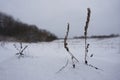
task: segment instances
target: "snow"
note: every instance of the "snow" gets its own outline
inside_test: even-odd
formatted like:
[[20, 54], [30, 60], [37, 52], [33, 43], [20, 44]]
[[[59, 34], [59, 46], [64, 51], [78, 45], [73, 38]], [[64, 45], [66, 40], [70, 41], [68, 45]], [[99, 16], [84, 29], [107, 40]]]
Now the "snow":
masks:
[[[90, 44], [88, 55], [87, 60], [88, 58], [88, 63], [99, 68], [98, 70], [84, 64], [84, 40], [80, 39], [68, 40], [68, 46], [70, 50], [79, 61], [79, 63], [76, 62], [76, 67], [74, 70], [72, 67], [72, 63], [69, 55], [64, 48], [63, 44], [63, 40], [58, 40], [51, 42], [31, 43], [32, 44], [24, 43], [23, 42], [24, 47], [26, 45], [28, 45], [28, 47], [24, 52], [25, 56], [20, 58], [19, 59], [17, 55], [14, 55], [18, 52], [13, 45], [14, 44], [18, 45], [19, 47], [19, 43], [13, 42], [8, 42], [4, 45], [6, 46], [0, 46], [0, 80], [120, 80], [120, 37], [116, 38], [104, 39], [88, 39], [88, 41]], [[60, 68], [61, 69], [66, 63], [68, 59], [69, 60], [68, 64], [62, 71], [58, 72]], [[93, 54], [93, 57], [90, 57], [91, 54]], [[0, 44], [2, 43], [1, 41]]]

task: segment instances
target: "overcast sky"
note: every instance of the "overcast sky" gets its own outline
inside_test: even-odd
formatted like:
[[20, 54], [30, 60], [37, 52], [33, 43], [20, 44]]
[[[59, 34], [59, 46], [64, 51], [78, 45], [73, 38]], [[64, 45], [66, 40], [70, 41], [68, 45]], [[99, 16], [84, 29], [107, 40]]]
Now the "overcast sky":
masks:
[[120, 35], [120, 0], [0, 0], [0, 11], [9, 14], [15, 18], [16, 19], [18, 19], [23, 22], [30, 24], [34, 24], [38, 26], [39, 28], [46, 29], [54, 33], [59, 37], [64, 37], [66, 30], [66, 26], [69, 21], [70, 25], [70, 32], [69, 36], [71, 37], [75, 36], [79, 36], [83, 35], [84, 31], [84, 27], [86, 19], [87, 11], [88, 6], [90, 8], [92, 13], [91, 16], [91, 20], [89, 25], [88, 32], [89, 35], [104, 34], [110, 34], [115, 33], [115, 34], [119, 33]]

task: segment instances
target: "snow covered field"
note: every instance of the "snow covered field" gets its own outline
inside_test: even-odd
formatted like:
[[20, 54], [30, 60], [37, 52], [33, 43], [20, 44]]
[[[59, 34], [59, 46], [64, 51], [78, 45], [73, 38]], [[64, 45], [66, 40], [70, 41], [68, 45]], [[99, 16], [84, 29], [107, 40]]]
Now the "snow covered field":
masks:
[[[84, 64], [84, 40], [79, 39], [75, 40], [68, 40], [68, 46], [70, 49], [70, 50], [75, 56], [79, 61], [79, 63], [76, 63], [76, 67], [74, 70], [71, 65], [72, 63], [69, 55], [66, 51], [63, 46], [63, 40], [58, 40], [51, 42], [34, 43], [28, 44], [24, 43], [24, 45], [28, 45], [28, 48], [24, 51], [25, 55], [26, 56], [22, 58], [18, 58], [17, 55], [15, 55], [18, 51], [14, 48], [13, 44], [20, 45], [17, 43], [12, 42], [10, 43], [6, 43], [4, 47], [0, 46], [0, 80], [120, 80], [120, 37], [116, 38], [104, 39], [89, 39], [88, 41], [90, 44], [90, 46], [88, 54], [88, 63], [100, 68], [100, 70], [97, 70]], [[64, 66], [65, 65], [67, 60], [69, 60], [69, 62], [66, 68], [65, 67], [62, 71], [58, 72], [60, 68]], [[90, 57], [91, 54], [93, 54], [93, 57]], [[1, 41], [0, 43], [1, 45]]]

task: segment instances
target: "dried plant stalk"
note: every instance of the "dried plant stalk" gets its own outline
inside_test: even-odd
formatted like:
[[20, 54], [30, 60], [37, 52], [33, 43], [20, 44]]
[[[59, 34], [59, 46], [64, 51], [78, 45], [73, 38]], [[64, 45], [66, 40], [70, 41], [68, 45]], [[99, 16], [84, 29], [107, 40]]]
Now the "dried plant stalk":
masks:
[[17, 57], [23, 57], [25, 55], [23, 54], [24, 50], [29, 46], [27, 45], [23, 47], [22, 42], [20, 42], [20, 46], [18, 48], [14, 43], [13, 46], [17, 49], [15, 50], [19, 51], [19, 52], [15, 54], [19, 56]]
[[87, 17], [86, 24], [84, 28], [84, 32], [85, 40], [85, 64], [89, 63], [87, 61], [87, 56], [89, 45], [88, 43], [87, 45], [87, 32], [90, 19], [90, 16], [91, 12], [90, 8], [87, 8], [88, 14], [87, 12]]
[[75, 56], [71, 53], [67, 45], [68, 45], [67, 41], [69, 30], [69, 24], [68, 22], [66, 34], [64, 40], [64, 47], [66, 50], [70, 55], [72, 60], [73, 66], [73, 68], [75, 68], [75, 64], [73, 60], [73, 59], [77, 61], [78, 62], [79, 62]]
[[68, 59], [66, 63], [62, 68], [58, 69], [60, 70], [55, 73], [58, 73], [67, 67], [69, 61]]
[[91, 12], [90, 8], [87, 8], [88, 14], [87, 12], [87, 17], [86, 24], [84, 28], [85, 33], [84, 31], [85, 38], [87, 36], [87, 32], [90, 19], [90, 16]]

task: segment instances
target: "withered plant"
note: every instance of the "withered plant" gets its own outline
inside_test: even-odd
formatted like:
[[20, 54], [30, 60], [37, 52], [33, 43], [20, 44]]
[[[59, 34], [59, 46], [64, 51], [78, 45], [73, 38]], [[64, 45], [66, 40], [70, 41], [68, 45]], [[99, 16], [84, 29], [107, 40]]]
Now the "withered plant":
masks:
[[67, 45], [68, 45], [67, 41], [69, 32], [70, 24], [68, 22], [66, 34], [64, 40], [64, 47], [68, 53], [69, 53], [71, 57], [72, 63], [73, 68], [75, 68], [75, 64], [74, 60], [78, 62], [79, 62], [77, 58], [71, 53]]
[[[100, 69], [90, 64], [88, 64], [87, 57], [89, 45], [90, 45], [87, 41], [88, 27], [90, 20], [91, 11], [90, 8], [87, 8], [87, 18], [86, 23], [84, 28], [84, 32], [85, 44], [85, 57], [84, 58], [85, 64], [93, 68], [101, 70], [103, 69]], [[77, 58], [70, 52], [67, 41], [70, 27], [70, 25], [68, 22], [66, 34], [64, 40], [64, 47], [69, 54], [71, 58], [72, 62], [72, 67], [75, 68], [76, 66], [75, 67], [75, 62], [73, 61], [75, 61], [79, 62]], [[68, 64], [68, 59], [66, 63], [58, 72], [62, 71]], [[93, 55], [92, 53], [91, 58]]]
[[[86, 64], [91, 67], [97, 69], [101, 70], [103, 69], [99, 69], [99, 68], [94, 66], [90, 64], [88, 64], [87, 56], [88, 52], [89, 45], [90, 45], [87, 41], [87, 36], [88, 32], [86, 31], [88, 31], [88, 27], [90, 20], [91, 11], [90, 8], [87, 8], [87, 18], [86, 23], [84, 28], [84, 32], [85, 42], [85, 59], [84, 57], [85, 64]], [[91, 58], [93, 55], [92, 53]]]
[[90, 20], [91, 11], [90, 8], [87, 8], [87, 13], [88, 11], [87, 16], [87, 18], [86, 23], [84, 28], [84, 32], [85, 42], [85, 56], [84, 61], [85, 59], [85, 64], [88, 64], [87, 57], [88, 50], [89, 46], [89, 43], [87, 43], [87, 35], [88, 27]]
[[12, 45], [17, 49], [15, 50], [19, 51], [15, 54], [18, 55], [18, 58], [23, 57], [24, 57], [24, 52], [23, 54], [24, 50], [29, 46], [27, 45], [23, 47], [22, 42], [18, 43], [21, 45], [19, 46], [18, 46], [15, 44]]

